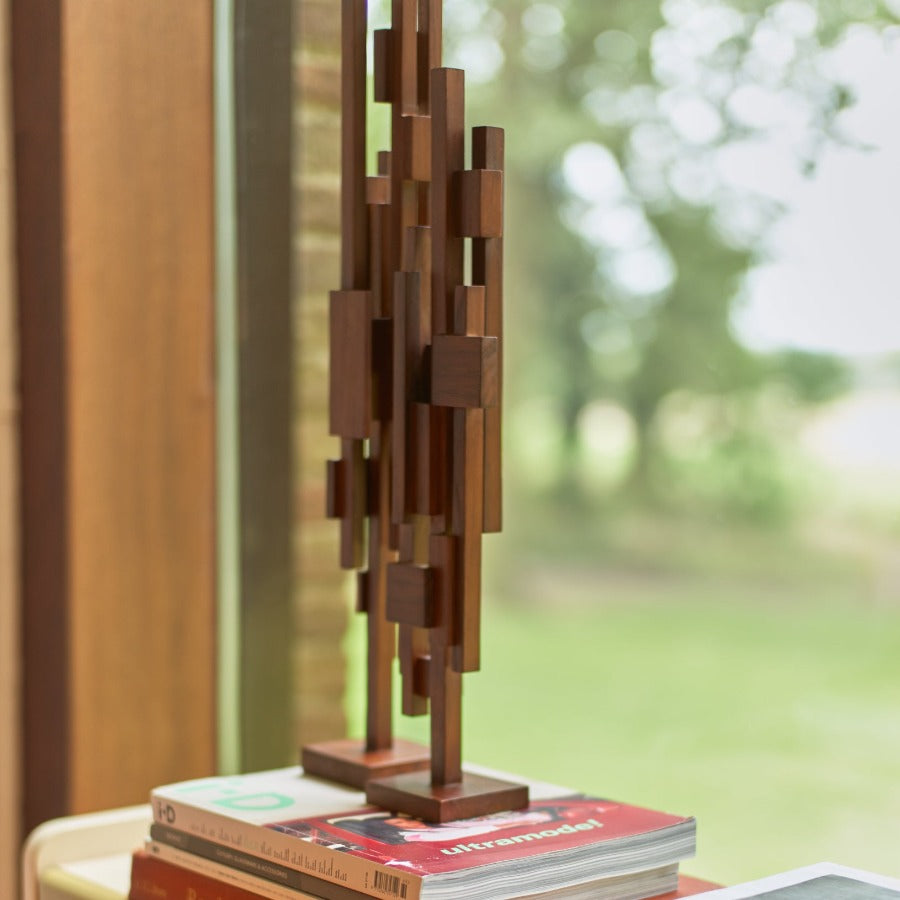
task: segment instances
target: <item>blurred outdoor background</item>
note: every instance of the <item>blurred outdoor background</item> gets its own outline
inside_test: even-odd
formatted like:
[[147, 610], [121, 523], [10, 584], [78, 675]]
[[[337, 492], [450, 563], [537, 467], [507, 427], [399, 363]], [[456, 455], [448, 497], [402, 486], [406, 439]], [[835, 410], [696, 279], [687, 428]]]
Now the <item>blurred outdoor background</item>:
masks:
[[[467, 69], [468, 124], [498, 124], [507, 130], [505, 516], [503, 535], [487, 537], [483, 672], [465, 678], [465, 758], [605, 796], [697, 815], [700, 852], [687, 871], [728, 883], [827, 858], [900, 876], [900, 274], [897, 264], [900, 199], [900, 1], [888, 0], [446, 0], [446, 64]], [[362, 731], [360, 620], [348, 638], [352, 670], [347, 708], [353, 730]], [[428, 721], [400, 720], [401, 735], [423, 737]], [[384, 3], [372, 8], [376, 28], [388, 21]]]

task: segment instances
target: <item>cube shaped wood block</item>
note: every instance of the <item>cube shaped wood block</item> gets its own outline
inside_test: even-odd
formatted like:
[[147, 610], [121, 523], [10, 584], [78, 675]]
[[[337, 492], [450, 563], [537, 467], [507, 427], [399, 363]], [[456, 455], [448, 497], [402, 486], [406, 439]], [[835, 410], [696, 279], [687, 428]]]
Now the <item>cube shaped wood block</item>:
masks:
[[369, 176], [366, 180], [366, 201], [368, 205], [388, 205], [390, 202], [390, 178], [386, 176]]
[[401, 173], [403, 178], [422, 182], [431, 181], [431, 154], [432, 150], [431, 131], [431, 118], [426, 116], [403, 115], [400, 120], [403, 138], [400, 148], [402, 152]]
[[431, 402], [438, 406], [461, 408], [486, 408], [496, 405], [498, 399], [499, 377], [497, 338], [462, 335], [436, 335], [432, 344], [431, 363]]
[[406, 563], [393, 563], [387, 567], [387, 616], [389, 620], [405, 625], [428, 628], [432, 627], [435, 620], [432, 575], [432, 571], [429, 567]]
[[330, 297], [330, 433], [346, 438], [366, 439], [369, 435], [371, 426], [371, 347], [372, 296], [370, 291], [333, 291]]
[[481, 169], [459, 172], [455, 183], [458, 188], [458, 220], [459, 234], [464, 237], [483, 238], [501, 237], [503, 232], [503, 173], [497, 170]]

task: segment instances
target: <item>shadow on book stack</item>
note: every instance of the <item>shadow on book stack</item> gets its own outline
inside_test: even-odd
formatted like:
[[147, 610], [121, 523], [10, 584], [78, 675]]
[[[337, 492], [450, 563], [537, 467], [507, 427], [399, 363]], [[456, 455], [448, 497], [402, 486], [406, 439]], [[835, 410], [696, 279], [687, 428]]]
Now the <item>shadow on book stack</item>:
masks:
[[516, 811], [434, 825], [365, 805], [363, 793], [304, 775], [299, 767], [245, 775], [202, 779], [157, 788], [150, 794], [154, 820], [145, 846], [133, 856], [129, 900], [241, 900], [258, 897], [287, 900], [303, 897], [344, 900], [375, 897], [384, 900], [502, 900], [521, 897], [608, 900], [685, 897], [715, 887], [711, 884], [679, 876], [679, 863], [695, 853], [695, 819], [577, 794], [550, 785], [530, 783], [530, 806]]

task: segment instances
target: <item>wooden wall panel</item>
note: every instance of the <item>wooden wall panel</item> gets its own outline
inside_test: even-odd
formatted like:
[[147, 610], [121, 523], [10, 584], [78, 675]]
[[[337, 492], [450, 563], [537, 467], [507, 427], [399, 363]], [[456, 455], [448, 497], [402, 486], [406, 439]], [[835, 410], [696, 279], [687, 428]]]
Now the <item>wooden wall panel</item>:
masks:
[[215, 767], [215, 574], [213, 297], [212, 4], [162, 0], [12, 0], [13, 19], [23, 404], [23, 485], [26, 827], [49, 816], [143, 801], [153, 783], [212, 772]]
[[13, 216], [12, 115], [10, 97], [8, 20], [6, 4], [0, 6], [0, 791], [6, 813], [0, 817], [0, 896], [13, 897], [17, 894], [16, 880], [19, 840], [19, 817], [9, 812], [18, 809], [21, 796], [20, 746], [19, 617], [18, 577], [19, 567], [18, 531], [18, 431], [17, 344], [14, 284]]
[[63, 252], [61, 228], [62, 190], [60, 10], [59, 0], [12, 0], [10, 8], [15, 143], [14, 147], [21, 410], [20, 428], [22, 625], [23, 819], [25, 829], [68, 809], [69, 710], [67, 700], [68, 676], [68, 572], [66, 537], [68, 515], [66, 481], [66, 424], [63, 370], [65, 361]]
[[66, 0], [63, 20], [64, 222], [68, 317], [69, 453], [71, 596], [71, 804], [73, 810], [139, 801], [154, 782], [214, 771], [214, 563], [212, 85], [211, 4], [166, 0]]

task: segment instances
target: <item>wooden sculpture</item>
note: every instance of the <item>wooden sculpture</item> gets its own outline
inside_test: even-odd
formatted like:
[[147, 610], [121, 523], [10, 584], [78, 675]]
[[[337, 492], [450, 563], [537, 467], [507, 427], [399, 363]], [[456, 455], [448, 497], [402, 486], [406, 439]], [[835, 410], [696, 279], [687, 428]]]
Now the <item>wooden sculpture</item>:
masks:
[[[489, 126], [472, 129], [470, 170], [465, 167], [464, 72], [441, 67], [442, 0], [392, 0], [392, 28], [374, 32], [374, 100], [391, 104], [391, 151], [378, 154], [378, 174], [366, 177], [366, 0], [342, 0], [342, 232], [341, 289], [332, 293], [330, 311], [330, 431], [341, 438], [341, 458], [328, 463], [328, 515], [341, 521], [341, 566], [358, 571], [358, 608], [368, 616], [367, 726], [365, 743], [342, 741], [304, 747], [303, 764], [308, 772], [363, 787], [372, 803], [435, 822], [525, 806], [529, 799], [525, 786], [465, 774], [461, 764], [461, 676], [480, 667], [481, 536], [501, 526], [500, 423], [502, 313], [503, 131]], [[431, 714], [431, 750], [392, 739], [392, 664], [398, 645], [404, 714]], [[467, 239], [471, 239], [469, 285], [465, 279]]]

